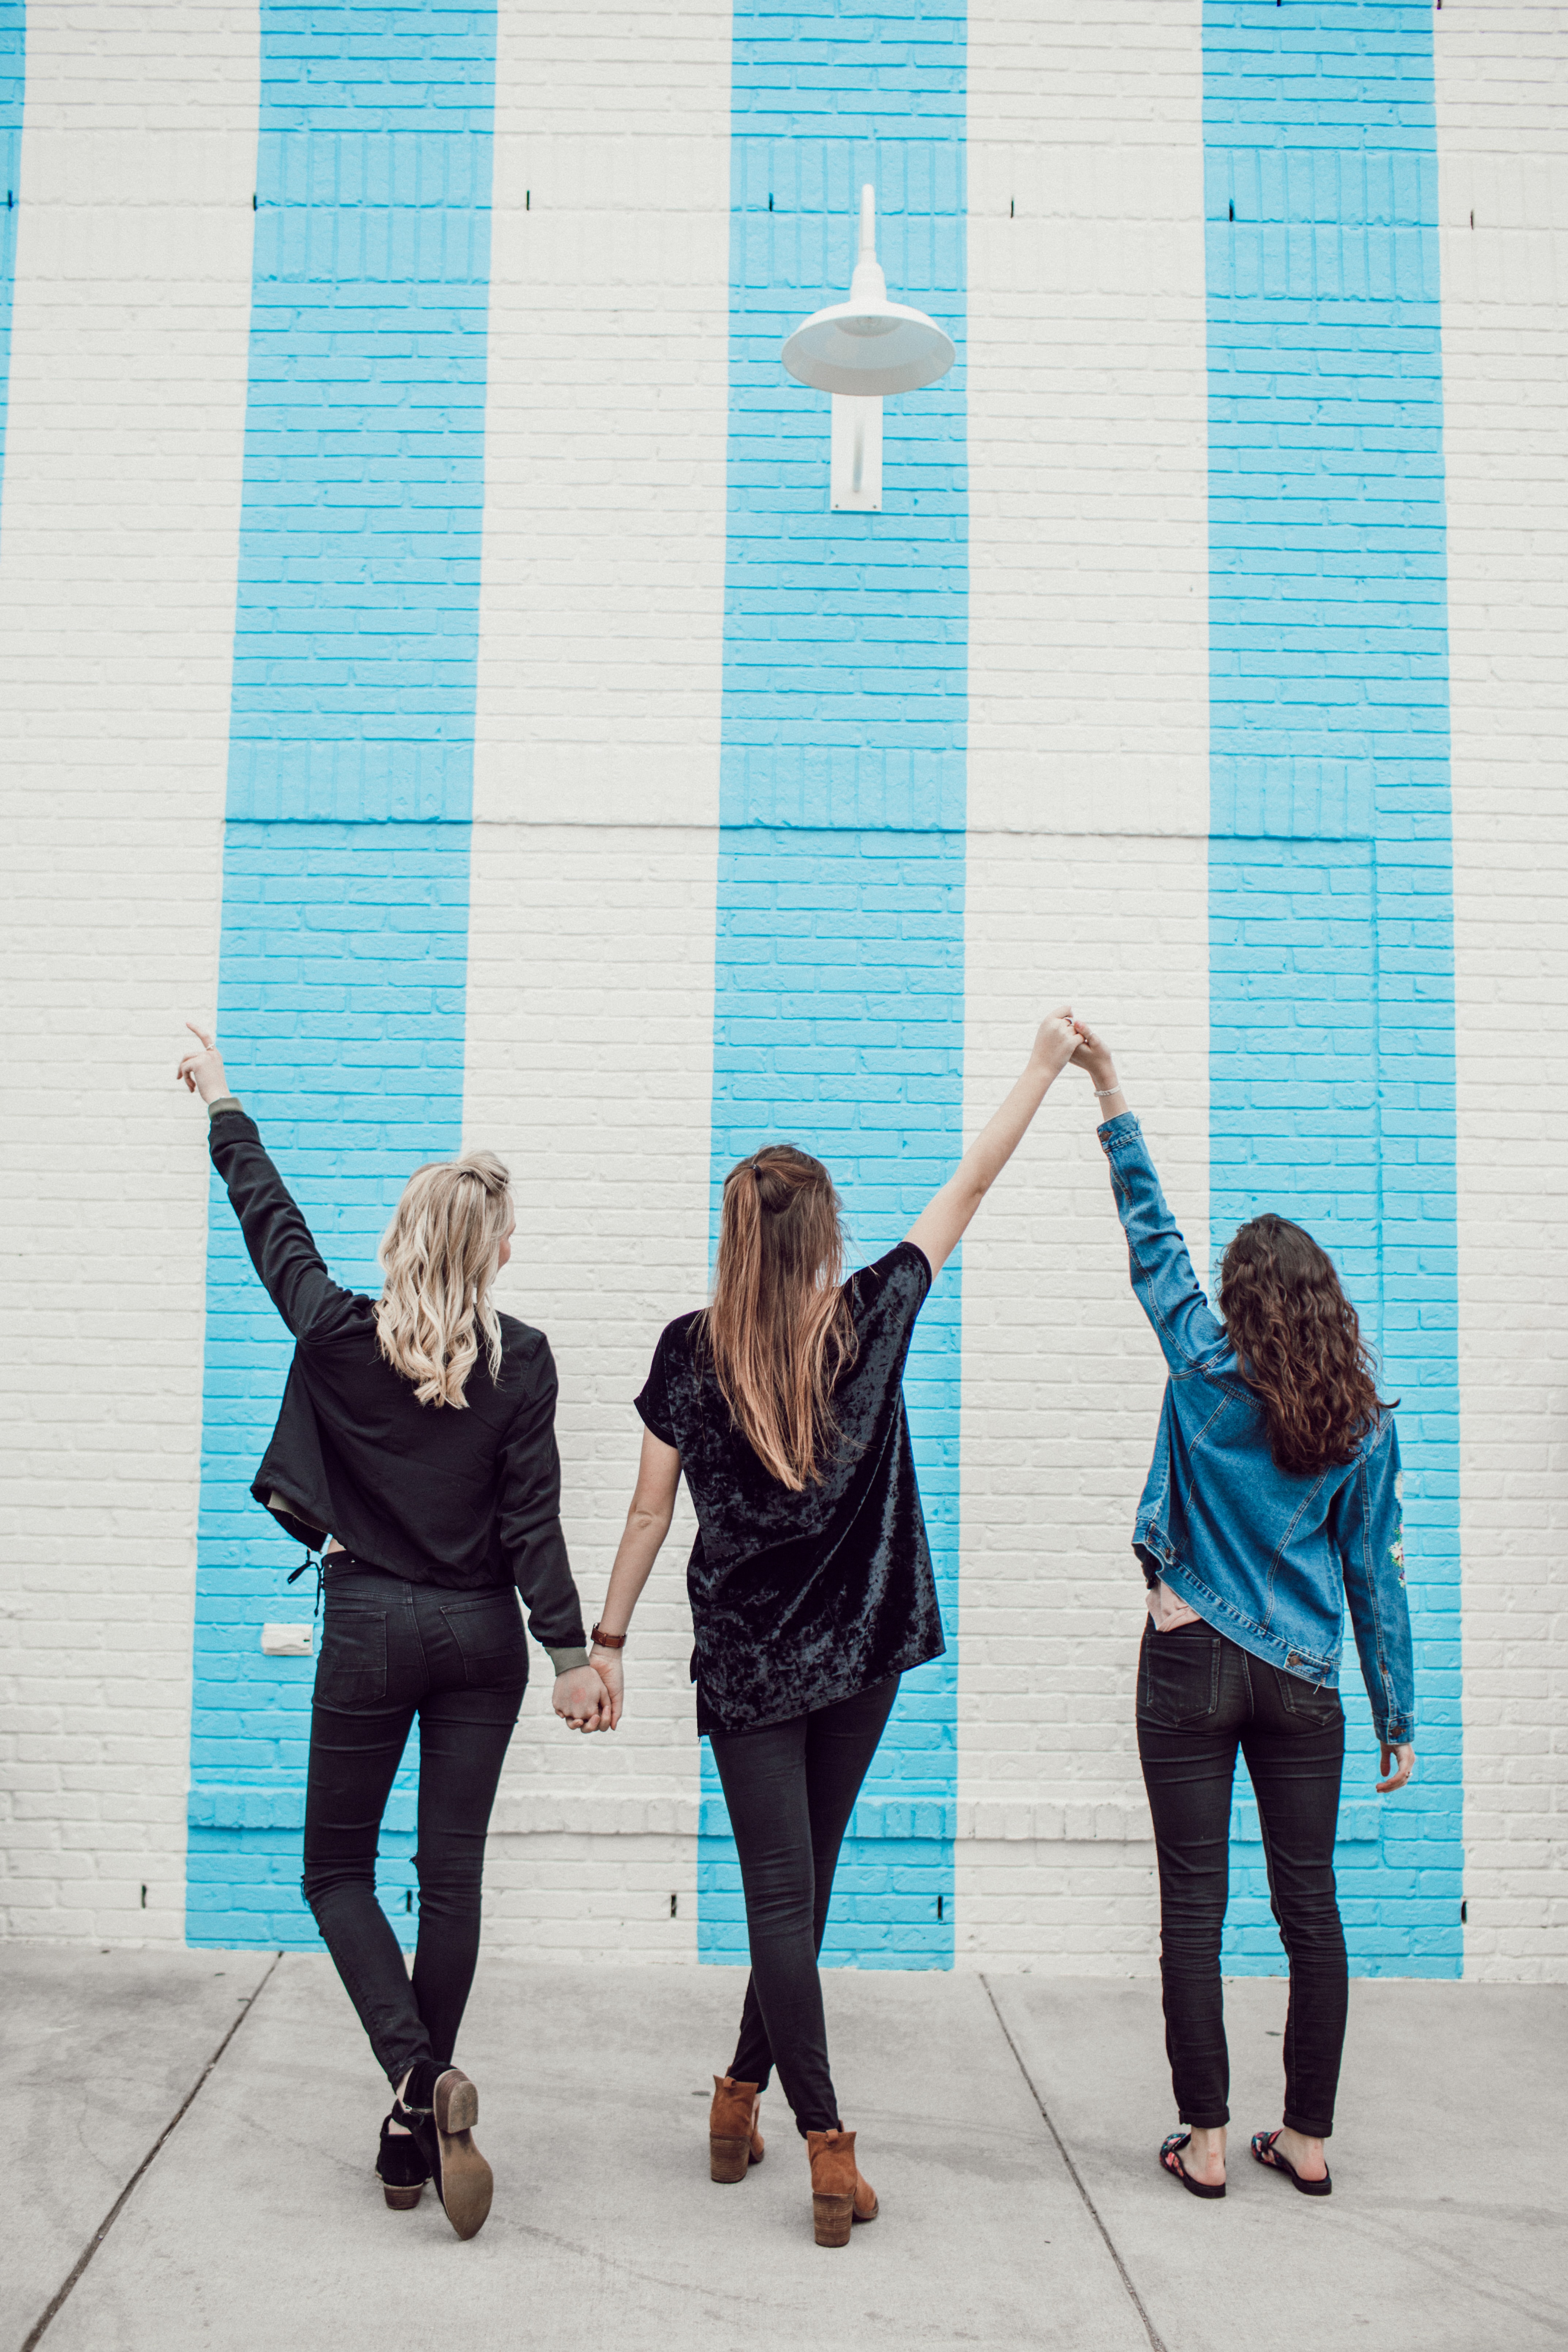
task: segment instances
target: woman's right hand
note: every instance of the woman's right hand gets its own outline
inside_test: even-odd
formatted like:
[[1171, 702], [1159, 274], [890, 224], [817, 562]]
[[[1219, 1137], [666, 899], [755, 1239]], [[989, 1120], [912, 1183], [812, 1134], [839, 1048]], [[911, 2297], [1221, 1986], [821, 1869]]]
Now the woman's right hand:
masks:
[[187, 1022], [184, 1026], [200, 1040], [200, 1049], [189, 1049], [182, 1055], [177, 1070], [177, 1082], [184, 1082], [189, 1090], [209, 1105], [230, 1091], [215, 1037], [203, 1031], [193, 1023]]
[[[1406, 1786], [1413, 1773], [1415, 1758], [1414, 1744], [1398, 1742], [1392, 1749], [1387, 1743], [1381, 1743], [1381, 1771], [1385, 1777], [1379, 1780], [1376, 1785], [1380, 1793], [1390, 1793]], [[1391, 1765], [1398, 1768], [1391, 1771]]]
[[1099, 1035], [1080, 1021], [1076, 1024], [1077, 1047], [1071, 1056], [1072, 1066], [1085, 1070], [1090, 1076], [1092, 1085], [1098, 1089], [1110, 1087], [1117, 1082], [1114, 1063], [1110, 1048]]
[[604, 1685], [609, 1700], [609, 1729], [616, 1729], [624, 1709], [624, 1671], [621, 1653], [595, 1646], [590, 1652], [590, 1664]]
[[1047, 1074], [1047, 1083], [1051, 1082], [1075, 1057], [1080, 1032], [1068, 1007], [1061, 1007], [1047, 1016], [1038, 1028], [1031, 1052], [1031, 1062]]

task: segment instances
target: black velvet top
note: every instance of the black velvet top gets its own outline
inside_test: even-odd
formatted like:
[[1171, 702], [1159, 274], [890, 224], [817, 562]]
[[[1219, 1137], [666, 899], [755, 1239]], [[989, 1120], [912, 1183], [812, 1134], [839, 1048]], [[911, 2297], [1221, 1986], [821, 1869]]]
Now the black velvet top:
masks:
[[795, 1494], [773, 1478], [731, 1419], [707, 1350], [694, 1358], [698, 1316], [685, 1315], [665, 1327], [636, 1408], [653, 1434], [679, 1450], [700, 1527], [687, 1573], [696, 1638], [693, 1664], [700, 1733], [762, 1727], [856, 1696], [883, 1679], [941, 1655], [945, 1646], [902, 1397], [901, 1379], [916, 1318], [931, 1285], [930, 1266], [919, 1248], [903, 1242], [847, 1283], [859, 1353], [833, 1391], [840, 1434], [823, 1481]]
[[238, 1218], [252, 1263], [297, 1343], [276, 1427], [250, 1491], [295, 1538], [317, 1549], [331, 1532], [357, 1559], [409, 1581], [468, 1591], [516, 1584], [529, 1612], [531, 1632], [561, 1667], [585, 1662], [582, 1614], [559, 1517], [560, 1468], [554, 1433], [557, 1375], [545, 1335], [502, 1313], [500, 1374], [492, 1379], [483, 1346], [466, 1383], [464, 1409], [419, 1404], [414, 1387], [379, 1355], [374, 1300], [334, 1284], [300, 1213], [262, 1144], [256, 1125], [231, 1097], [213, 1105], [208, 1148]]

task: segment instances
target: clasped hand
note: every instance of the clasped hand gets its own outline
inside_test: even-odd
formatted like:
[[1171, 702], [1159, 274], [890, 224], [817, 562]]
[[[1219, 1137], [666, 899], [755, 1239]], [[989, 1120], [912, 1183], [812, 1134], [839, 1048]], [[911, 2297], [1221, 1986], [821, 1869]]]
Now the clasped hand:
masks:
[[556, 1677], [552, 1702], [556, 1715], [574, 1731], [588, 1732], [613, 1729], [615, 1717], [610, 1696], [595, 1667], [586, 1665], [563, 1672]]

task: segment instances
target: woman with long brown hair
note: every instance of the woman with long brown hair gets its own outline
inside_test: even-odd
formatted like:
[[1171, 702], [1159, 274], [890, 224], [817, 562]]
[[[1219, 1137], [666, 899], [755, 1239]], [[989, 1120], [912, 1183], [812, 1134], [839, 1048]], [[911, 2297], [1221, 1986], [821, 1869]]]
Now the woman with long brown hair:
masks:
[[1304, 1229], [1272, 1213], [1237, 1231], [1225, 1254], [1216, 1317], [1199, 1284], [1106, 1045], [1086, 1028], [1074, 1061], [1090, 1074], [1135, 1292], [1162, 1345], [1169, 1373], [1156, 1446], [1132, 1538], [1149, 1593], [1138, 1675], [1137, 1737], [1158, 1850], [1165, 2041], [1182, 2126], [1160, 2149], [1162, 2166], [1197, 2197], [1225, 2195], [1228, 2076], [1220, 1968], [1233, 1780], [1239, 1746], [1258, 1800], [1272, 1906], [1289, 1963], [1282, 2126], [1253, 2135], [1252, 2157], [1313, 2197], [1331, 2192], [1323, 2144], [1331, 2134], [1347, 2012], [1348, 1969], [1332, 1866], [1345, 1739], [1337, 1681], [1347, 1599], [1381, 1751], [1384, 1794], [1403, 1788], [1414, 1769], [1415, 1677], [1405, 1579], [1399, 1454], [1392, 1406], [1380, 1399], [1355, 1313], [1326, 1254]]
[[[554, 1434], [556, 1373], [545, 1335], [496, 1308], [492, 1286], [510, 1256], [515, 1215], [506, 1168], [484, 1150], [418, 1169], [408, 1180], [382, 1244], [383, 1290], [375, 1299], [336, 1285], [251, 1119], [230, 1091], [215, 1038], [191, 1025], [201, 1045], [182, 1056], [177, 1076], [208, 1107], [210, 1158], [226, 1185], [257, 1273], [297, 1344], [275, 1431], [251, 1487], [255, 1500], [321, 1559], [324, 1623], [314, 1685], [305, 1807], [303, 1894], [394, 2094], [374, 2166], [389, 2207], [413, 2208], [429, 2179], [459, 2237], [474, 2236], [490, 2210], [492, 2171], [473, 2139], [479, 2095], [452, 2059], [479, 1954], [483, 1856], [489, 1814], [529, 1674], [519, 1594], [555, 1670], [554, 1712], [577, 1731], [608, 1728], [608, 1696], [587, 1663], [581, 1612], [559, 1519], [560, 1467]], [[380, 1822], [415, 1719], [420, 1731], [416, 1870], [421, 1906], [412, 1979], [374, 1885]]]
[[856, 2134], [843, 2130], [829, 2067], [817, 1962], [841, 1841], [905, 1673], [945, 1649], [902, 1400], [901, 1379], [915, 1321], [930, 1288], [1079, 1042], [1066, 1010], [1042, 1024], [1024, 1073], [958, 1167], [896, 1246], [845, 1280], [841, 1205], [826, 1167], [788, 1143], [765, 1146], [731, 1170], [724, 1188], [712, 1303], [665, 1328], [637, 1406], [645, 1426], [637, 1483], [591, 1652], [618, 1724], [623, 1704], [622, 1652], [637, 1601], [668, 1532], [682, 1473], [699, 1520], [688, 1580], [694, 1622], [698, 1732], [710, 1738], [741, 1859], [752, 1962], [735, 2055], [716, 2085], [709, 2123], [711, 2179], [736, 2183], [763, 2154], [757, 2106], [774, 2063], [809, 2154], [816, 2243], [840, 2246], [879, 2207], [856, 2162]]

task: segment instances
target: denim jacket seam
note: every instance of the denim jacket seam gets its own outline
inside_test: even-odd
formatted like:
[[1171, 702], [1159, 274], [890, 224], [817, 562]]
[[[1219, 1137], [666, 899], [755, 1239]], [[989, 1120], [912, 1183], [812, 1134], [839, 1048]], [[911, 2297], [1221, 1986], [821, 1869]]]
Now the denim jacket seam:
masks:
[[[1284, 1553], [1307, 1507], [1321, 1490], [1327, 1474], [1320, 1473], [1311, 1488], [1301, 1498], [1279, 1541], [1270, 1560], [1266, 1584], [1268, 1599], [1268, 1622], [1272, 1624], [1274, 1613], [1276, 1576]], [[1342, 1639], [1342, 1612], [1341, 1621]]]
[[1136, 1243], [1129, 1236], [1129, 1253], [1143, 1279], [1148, 1299], [1146, 1309], [1161, 1332], [1168, 1338], [1173, 1349], [1189, 1370], [1201, 1370], [1203, 1360], [1194, 1355], [1186, 1346], [1178, 1340], [1155, 1296], [1152, 1277], [1139, 1253]]
[[1357, 1475], [1361, 1489], [1363, 1564], [1374, 1635], [1374, 1651], [1383, 1701], [1383, 1726], [1373, 1725], [1381, 1739], [1385, 1738], [1390, 1723], [1404, 1717], [1394, 1690], [1384, 1643], [1384, 1619], [1379, 1598], [1376, 1570], [1372, 1549], [1372, 1523], [1368, 1456], [1363, 1454], [1357, 1465]]

